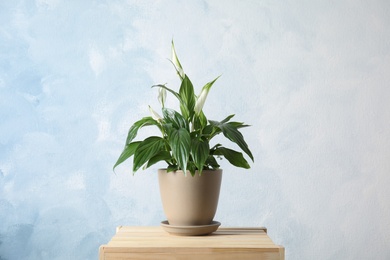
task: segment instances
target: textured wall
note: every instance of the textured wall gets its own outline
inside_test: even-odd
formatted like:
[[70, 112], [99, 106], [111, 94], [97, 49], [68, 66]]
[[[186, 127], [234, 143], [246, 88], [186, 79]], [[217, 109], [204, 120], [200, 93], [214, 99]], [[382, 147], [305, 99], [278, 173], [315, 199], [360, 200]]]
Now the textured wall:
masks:
[[[273, 241], [286, 247], [287, 259], [390, 259], [390, 176], [390, 84], [390, 1], [109, 1], [19, 0], [0, 2], [0, 259], [96, 259], [98, 246], [108, 241], [118, 225], [158, 225], [164, 217], [160, 203], [156, 174], [156, 167], [132, 176], [129, 163], [119, 167], [115, 175], [111, 169], [122, 148], [129, 126], [136, 120], [149, 114], [147, 106], [159, 107], [156, 90], [149, 87], [155, 83], [167, 83], [177, 89], [178, 80], [167, 60], [170, 56], [170, 41], [174, 37], [179, 58], [198, 91], [208, 81], [222, 74], [209, 95], [205, 110], [209, 118], [219, 120], [232, 113], [240, 120], [253, 125], [243, 131], [255, 157], [255, 162], [249, 171], [234, 168], [226, 163], [222, 164], [225, 173], [220, 203], [216, 219], [226, 226], [267, 226]], [[144, 134], [151, 133], [152, 129], [145, 129]]]

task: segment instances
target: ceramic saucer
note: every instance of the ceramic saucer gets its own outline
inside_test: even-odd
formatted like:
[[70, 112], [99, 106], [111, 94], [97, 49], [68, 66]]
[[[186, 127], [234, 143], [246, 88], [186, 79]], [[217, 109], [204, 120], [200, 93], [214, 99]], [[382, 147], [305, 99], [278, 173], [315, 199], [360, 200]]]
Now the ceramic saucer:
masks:
[[212, 221], [211, 224], [207, 225], [187, 226], [173, 226], [169, 224], [167, 220], [161, 222], [161, 225], [164, 230], [169, 233], [173, 235], [184, 236], [194, 236], [207, 235], [217, 230], [221, 223], [216, 221]]

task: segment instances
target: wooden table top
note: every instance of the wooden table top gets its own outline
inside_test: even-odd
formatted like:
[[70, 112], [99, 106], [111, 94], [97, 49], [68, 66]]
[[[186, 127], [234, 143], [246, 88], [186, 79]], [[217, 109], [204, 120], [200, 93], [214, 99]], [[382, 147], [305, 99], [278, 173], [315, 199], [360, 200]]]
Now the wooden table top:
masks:
[[[118, 256], [121, 259], [197, 259], [201, 256], [205, 259], [215, 259], [212, 257], [218, 255], [218, 259], [234, 259], [239, 256], [242, 259], [284, 259], [284, 247], [275, 245], [268, 235], [265, 228], [227, 228], [221, 227], [212, 234], [204, 236], [178, 236], [172, 235], [164, 231], [162, 227], [130, 227], [122, 226], [117, 228], [117, 232], [107, 244], [100, 247], [100, 259], [116, 259]], [[264, 256], [264, 258], [260, 257], [254, 258], [254, 256]], [[175, 254], [175, 257], [169, 257]]]

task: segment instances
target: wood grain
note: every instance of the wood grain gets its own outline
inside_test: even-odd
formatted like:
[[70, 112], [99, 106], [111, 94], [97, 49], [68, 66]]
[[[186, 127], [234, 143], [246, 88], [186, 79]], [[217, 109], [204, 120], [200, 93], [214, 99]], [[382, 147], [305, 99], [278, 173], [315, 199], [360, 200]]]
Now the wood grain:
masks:
[[220, 228], [215, 232], [207, 236], [191, 236], [187, 237], [170, 235], [159, 227], [118, 227], [116, 233], [107, 245], [102, 245], [99, 249], [99, 260], [124, 259], [187, 259], [191, 260], [198, 259], [206, 260], [213, 259], [256, 259], [279, 260], [284, 260], [284, 248], [274, 244], [267, 234], [265, 228]]

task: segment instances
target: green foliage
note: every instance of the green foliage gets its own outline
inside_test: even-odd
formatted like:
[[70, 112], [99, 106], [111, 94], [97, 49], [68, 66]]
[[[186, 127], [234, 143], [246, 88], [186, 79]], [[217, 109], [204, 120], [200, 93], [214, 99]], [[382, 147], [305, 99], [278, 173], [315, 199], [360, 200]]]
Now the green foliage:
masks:
[[[219, 77], [205, 84], [198, 96], [195, 95], [194, 88], [190, 80], [183, 70], [175, 51], [173, 41], [172, 44], [172, 63], [181, 81], [179, 92], [173, 90], [164, 85], [155, 85], [151, 87], [159, 88], [159, 97], [162, 107], [162, 118], [149, 106], [152, 116], [143, 118], [135, 123], [130, 127], [124, 148], [113, 168], [114, 169], [120, 164], [131, 157], [133, 157], [133, 174], [142, 167], [147, 168], [156, 163], [162, 161], [166, 162], [168, 171], [182, 170], [186, 173], [187, 169], [193, 177], [197, 169], [200, 175], [204, 169], [218, 169], [219, 167], [216, 158], [223, 157], [229, 161], [234, 167], [251, 168], [242, 153], [225, 147], [220, 144], [210, 147], [210, 141], [217, 135], [222, 134], [229, 140], [234, 143], [253, 161], [253, 156], [239, 129], [248, 126], [240, 122], [229, 121], [235, 116], [230, 115], [221, 121], [208, 120], [202, 110], [209, 91], [215, 82]], [[137, 135], [139, 130], [146, 126], [155, 126], [160, 130], [161, 136], [151, 136], [142, 141], [133, 141]], [[179, 100], [180, 108], [180, 112], [164, 107], [166, 92], [170, 93]]]

